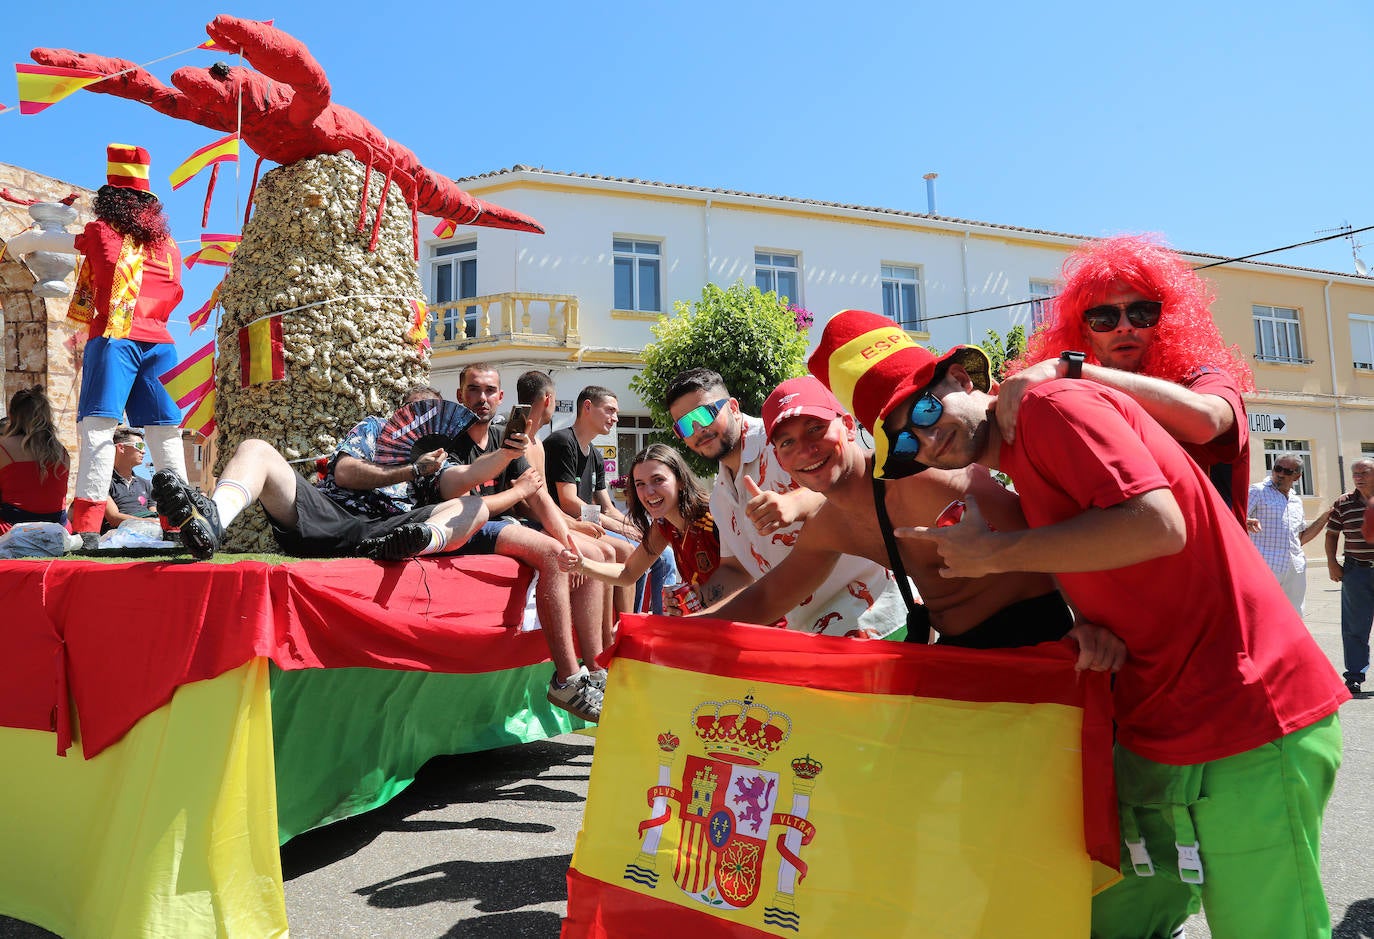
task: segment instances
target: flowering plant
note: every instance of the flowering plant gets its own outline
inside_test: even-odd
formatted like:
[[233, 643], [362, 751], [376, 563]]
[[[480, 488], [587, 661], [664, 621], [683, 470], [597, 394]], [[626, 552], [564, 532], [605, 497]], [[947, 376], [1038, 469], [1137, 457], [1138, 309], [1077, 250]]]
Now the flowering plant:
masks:
[[625, 490], [628, 484], [628, 477], [623, 475], [610, 481], [608, 485], [610, 488], [618, 490]]
[[804, 332], [810, 329], [814, 323], [814, 317], [812, 313], [804, 308], [794, 305], [790, 305], [787, 310], [793, 315], [797, 330], [800, 332]]

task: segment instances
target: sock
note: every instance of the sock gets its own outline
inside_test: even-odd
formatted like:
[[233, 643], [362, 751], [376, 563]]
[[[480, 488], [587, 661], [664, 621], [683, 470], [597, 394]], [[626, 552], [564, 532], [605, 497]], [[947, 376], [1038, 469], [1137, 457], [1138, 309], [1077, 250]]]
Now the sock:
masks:
[[227, 528], [237, 515], [253, 501], [247, 490], [242, 484], [230, 479], [221, 479], [218, 483], [212, 496], [214, 502], [219, 512], [219, 520], [222, 529]]
[[433, 554], [442, 551], [447, 543], [448, 537], [446, 528], [425, 521], [425, 527], [429, 530], [430, 538], [429, 544], [418, 552], [418, 556]]

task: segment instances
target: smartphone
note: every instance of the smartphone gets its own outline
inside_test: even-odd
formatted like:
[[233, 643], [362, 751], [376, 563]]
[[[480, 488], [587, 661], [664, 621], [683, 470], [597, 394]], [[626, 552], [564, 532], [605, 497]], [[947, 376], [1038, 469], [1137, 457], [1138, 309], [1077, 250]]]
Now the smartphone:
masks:
[[509, 436], [513, 434], [527, 434], [530, 405], [514, 405], [512, 409], [506, 424], [505, 435]]

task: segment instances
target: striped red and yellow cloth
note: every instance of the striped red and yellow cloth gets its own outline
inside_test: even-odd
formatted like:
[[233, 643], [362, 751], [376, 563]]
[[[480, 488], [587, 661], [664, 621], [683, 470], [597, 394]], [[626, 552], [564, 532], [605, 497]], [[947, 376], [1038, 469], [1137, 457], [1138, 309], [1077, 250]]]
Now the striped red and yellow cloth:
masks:
[[239, 247], [242, 236], [235, 234], [207, 234], [201, 235], [201, 249], [186, 257], [184, 263], [187, 269], [198, 263], [225, 267], [229, 266], [233, 254]]
[[285, 379], [285, 363], [281, 316], [274, 315], [262, 318], [240, 329], [238, 334], [240, 353], [240, 378], [243, 386]]
[[200, 399], [214, 388], [214, 361], [215, 343], [213, 340], [189, 355], [176, 366], [158, 377], [178, 406], [184, 407]]
[[198, 149], [172, 171], [169, 178], [173, 190], [179, 189], [199, 172], [208, 166], [224, 162], [237, 162], [239, 158], [239, 135], [235, 132]]
[[562, 937], [731, 937], [806, 936], [1060, 939], [1089, 933], [1091, 895], [1118, 877], [1109, 687], [1105, 674], [1077, 674], [1067, 643], [1014, 650], [968, 650], [819, 636], [705, 620], [625, 616], [612, 658], [584, 820], [569, 874], [569, 910]]
[[17, 63], [15, 67], [20, 103], [20, 113], [24, 115], [36, 114], [83, 88], [104, 78], [103, 74], [86, 70], [27, 63]]

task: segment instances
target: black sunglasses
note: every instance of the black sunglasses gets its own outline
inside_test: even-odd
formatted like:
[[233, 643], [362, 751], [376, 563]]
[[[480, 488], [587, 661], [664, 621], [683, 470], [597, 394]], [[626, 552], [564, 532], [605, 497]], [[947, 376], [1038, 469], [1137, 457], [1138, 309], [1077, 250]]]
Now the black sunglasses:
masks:
[[1273, 472], [1286, 476], [1300, 476], [1302, 471], [1300, 468], [1289, 468], [1281, 466], [1273, 466]]
[[1133, 327], [1140, 329], [1154, 327], [1160, 319], [1162, 305], [1161, 301], [1145, 300], [1138, 300], [1121, 304], [1103, 304], [1089, 308], [1084, 313], [1084, 320], [1093, 332], [1108, 332], [1116, 329], [1123, 313]]
[[912, 475], [926, 468], [916, 460], [920, 447], [920, 440], [913, 434], [913, 429], [924, 429], [933, 426], [941, 419], [943, 412], [943, 403], [928, 391], [915, 400], [910, 409], [908, 425], [892, 439], [891, 451], [883, 466], [883, 477], [894, 479]]

